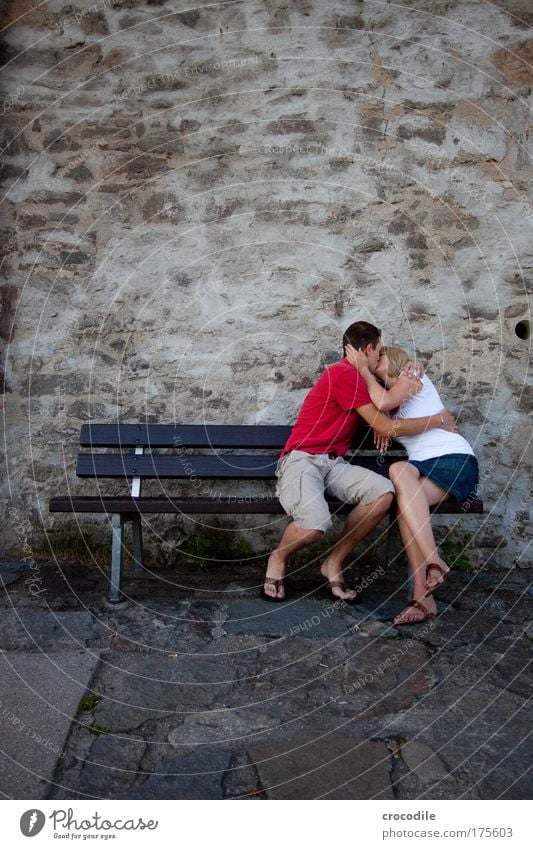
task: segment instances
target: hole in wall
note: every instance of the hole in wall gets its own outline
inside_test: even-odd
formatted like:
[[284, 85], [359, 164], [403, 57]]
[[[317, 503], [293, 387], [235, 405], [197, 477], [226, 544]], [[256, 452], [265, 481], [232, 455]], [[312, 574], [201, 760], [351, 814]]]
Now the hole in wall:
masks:
[[521, 320], [516, 324], [515, 329], [515, 333], [518, 338], [522, 340], [527, 340], [530, 338], [531, 330], [531, 322], [528, 320]]

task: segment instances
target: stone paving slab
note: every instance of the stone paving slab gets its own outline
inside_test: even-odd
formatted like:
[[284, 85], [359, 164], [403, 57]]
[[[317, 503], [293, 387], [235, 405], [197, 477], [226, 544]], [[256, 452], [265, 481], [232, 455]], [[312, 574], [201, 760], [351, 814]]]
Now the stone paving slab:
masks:
[[413, 740], [408, 742], [401, 747], [401, 754], [409, 770], [415, 773], [419, 779], [424, 782], [429, 782], [438, 781], [447, 777], [448, 771], [442, 761], [433, 751], [430, 746], [421, 741]]
[[346, 636], [353, 631], [356, 623], [351, 615], [318, 602], [299, 600], [282, 604], [277, 604], [258, 599], [233, 601], [228, 604], [227, 618], [222, 627], [226, 632], [234, 634], [253, 634], [262, 636], [277, 637], [297, 635], [313, 639]]
[[[487, 799], [503, 798], [518, 799], [531, 795], [533, 784], [528, 769], [531, 763], [531, 710], [528, 704], [515, 694], [492, 686], [483, 680], [471, 685], [457, 685], [451, 679], [441, 682], [403, 714], [388, 719], [388, 732], [392, 735], [397, 733], [410, 738], [421, 734], [447, 767], [451, 777], [461, 784], [461, 793], [471, 793]], [[425, 787], [427, 798], [457, 798], [449, 792], [448, 780], [435, 781]], [[403, 799], [404, 788], [401, 782], [399, 792]]]
[[5, 587], [16, 582], [24, 575], [28, 578], [32, 571], [30, 562], [22, 560], [5, 560], [0, 562], [0, 583]]
[[46, 608], [35, 610], [24, 608], [3, 611], [0, 626], [0, 649], [6, 651], [20, 650], [25, 651], [73, 651], [88, 646], [95, 648], [105, 648], [109, 645], [112, 632], [97, 620], [92, 613], [85, 611], [56, 612]]
[[184, 756], [177, 756], [162, 763], [155, 774], [149, 777], [146, 781], [126, 795], [125, 799], [174, 799], [211, 800], [223, 798], [222, 782], [225, 774], [230, 768], [231, 752], [226, 750], [206, 748]]
[[0, 730], [2, 767], [0, 771], [0, 792], [10, 799], [44, 799], [58, 759], [63, 756], [68, 733], [80, 701], [88, 686], [99, 660], [98, 656], [84, 652], [60, 652], [48, 655], [19, 652], [15, 653], [0, 653]]
[[146, 749], [145, 739], [104, 733], [94, 739], [94, 743], [85, 757], [76, 789], [81, 798], [119, 798], [124, 796], [129, 790], [139, 775], [139, 767]]
[[250, 748], [249, 753], [259, 774], [262, 786], [270, 799], [303, 800], [323, 798], [330, 799], [394, 799], [390, 777], [390, 753], [385, 743], [345, 738], [335, 734], [328, 734], [323, 736], [298, 736], [282, 745], [263, 745]]
[[149, 721], [156, 721], [167, 714], [173, 714], [182, 718], [190, 713], [207, 712], [221, 704], [228, 704], [234, 694], [234, 670], [232, 664], [217, 656], [184, 656], [163, 657], [132, 653], [110, 652], [102, 658], [102, 667], [97, 686], [101, 698], [95, 710], [95, 721], [110, 728], [112, 732], [127, 732]]

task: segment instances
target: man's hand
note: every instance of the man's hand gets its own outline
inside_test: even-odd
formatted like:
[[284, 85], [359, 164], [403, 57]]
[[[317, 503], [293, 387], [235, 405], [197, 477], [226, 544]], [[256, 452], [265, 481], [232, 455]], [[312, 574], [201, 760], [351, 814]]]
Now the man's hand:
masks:
[[451, 432], [455, 432], [457, 431], [455, 418], [445, 409], [443, 409], [440, 414], [442, 419], [441, 427], [447, 431]]
[[400, 375], [407, 375], [416, 378], [420, 380], [424, 375], [425, 371], [422, 363], [418, 362], [413, 363], [410, 359], [401, 370]]
[[364, 369], [368, 367], [368, 360], [365, 354], [361, 351], [356, 349], [349, 343], [345, 348], [346, 357], [349, 363], [360, 372]]

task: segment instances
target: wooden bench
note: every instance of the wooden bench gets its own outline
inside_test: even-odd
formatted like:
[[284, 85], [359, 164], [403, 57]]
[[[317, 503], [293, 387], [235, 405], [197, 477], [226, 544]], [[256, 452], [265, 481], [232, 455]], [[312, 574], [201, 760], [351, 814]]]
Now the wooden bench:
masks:
[[[283, 508], [273, 493], [245, 498], [239, 495], [175, 495], [141, 496], [142, 481], [147, 479], [186, 480], [196, 489], [199, 481], [212, 480], [273, 481], [280, 451], [290, 434], [291, 427], [265, 425], [251, 426], [131, 424], [88, 424], [81, 427], [80, 445], [92, 451], [78, 453], [76, 473], [82, 478], [123, 480], [129, 491], [122, 495], [70, 495], [51, 498], [49, 512], [108, 514], [112, 518], [112, 555], [109, 600], [117, 603], [121, 597], [125, 522], [132, 524], [133, 560], [141, 568], [143, 563], [141, 514], [284, 514]], [[400, 445], [394, 444], [384, 457], [380, 457], [371, 440], [371, 432], [364, 428], [357, 434], [349, 460], [372, 470], [386, 475], [391, 462], [407, 457]], [[463, 503], [445, 502], [434, 510], [439, 513], [483, 513], [483, 504], [478, 500]], [[391, 563], [397, 552], [397, 527], [393, 506], [390, 512], [387, 546], [387, 564]], [[333, 514], [347, 514], [354, 506], [330, 499], [330, 509]], [[173, 453], [159, 453], [153, 449], [174, 449]], [[111, 454], [93, 450], [115, 448]]]

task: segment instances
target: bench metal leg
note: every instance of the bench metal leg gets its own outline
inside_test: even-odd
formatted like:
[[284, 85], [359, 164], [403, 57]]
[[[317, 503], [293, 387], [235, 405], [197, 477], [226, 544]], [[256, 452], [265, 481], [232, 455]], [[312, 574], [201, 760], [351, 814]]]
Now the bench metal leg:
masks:
[[112, 519], [112, 556], [110, 580], [109, 601], [113, 603], [119, 602], [121, 597], [121, 588], [123, 561], [124, 523], [122, 515], [118, 514], [113, 514]]
[[138, 571], [141, 571], [143, 567], [143, 541], [141, 517], [132, 519], [132, 529], [133, 551], [134, 568]]

